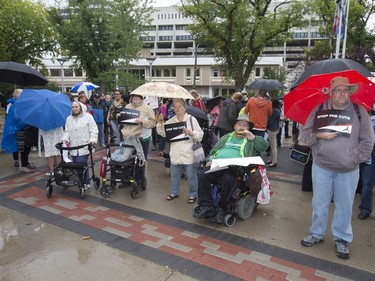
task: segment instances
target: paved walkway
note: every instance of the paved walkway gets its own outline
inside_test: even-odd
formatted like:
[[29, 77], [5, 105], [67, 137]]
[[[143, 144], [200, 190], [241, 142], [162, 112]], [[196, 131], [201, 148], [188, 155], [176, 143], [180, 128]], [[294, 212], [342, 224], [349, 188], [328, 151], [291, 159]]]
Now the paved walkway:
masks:
[[[91, 190], [84, 200], [80, 200], [76, 189], [63, 190], [56, 186], [52, 198], [47, 199], [45, 195], [45, 166], [40, 165], [34, 174], [13, 174], [0, 179], [0, 205], [44, 222], [108, 245], [112, 247], [200, 280], [368, 280], [375, 281], [375, 272], [374, 267], [359, 268], [336, 258], [332, 253], [327, 259], [311, 255], [310, 250], [296, 245], [290, 248], [276, 244], [289, 237], [284, 237], [275, 243], [264, 242], [262, 238], [255, 239], [244, 236], [238, 229], [251, 226], [250, 222], [252, 218], [231, 228], [213, 225], [204, 221], [197, 224], [185, 210], [182, 216], [176, 210], [176, 216], [171, 212], [172, 208], [190, 209], [192, 206], [181, 205], [181, 201], [158, 203], [154, 196], [153, 203], [160, 206], [150, 207], [149, 194], [164, 197], [168, 189], [161, 190], [161, 185], [168, 184], [168, 177], [162, 178], [154, 176], [153, 171], [159, 175], [163, 169], [161, 159], [151, 153], [148, 167], [149, 188], [138, 200], [131, 200], [127, 190], [117, 190], [109, 200], [102, 199], [96, 190]], [[268, 172], [276, 193], [272, 200], [282, 199], [277, 188], [282, 185], [295, 185], [300, 194], [299, 182], [302, 167], [287, 160], [288, 149], [284, 148], [280, 153], [279, 167]], [[333, 253], [332, 247], [325, 249], [330, 245], [327, 241], [319, 245], [314, 250]], [[374, 256], [374, 246], [370, 240], [370, 245], [362, 251], [367, 257]], [[276, 224], [290, 223], [283, 220], [281, 213], [288, 210], [280, 209], [279, 219], [271, 223]], [[114, 200], [119, 195], [126, 192], [126, 199]], [[95, 157], [96, 161], [100, 160], [102, 153], [98, 152]], [[0, 162], [6, 157], [0, 153]], [[257, 220], [263, 219], [258, 212]], [[372, 231], [374, 221], [371, 217]], [[150, 280], [154, 280], [150, 271]], [[302, 237], [299, 232], [296, 237]]]

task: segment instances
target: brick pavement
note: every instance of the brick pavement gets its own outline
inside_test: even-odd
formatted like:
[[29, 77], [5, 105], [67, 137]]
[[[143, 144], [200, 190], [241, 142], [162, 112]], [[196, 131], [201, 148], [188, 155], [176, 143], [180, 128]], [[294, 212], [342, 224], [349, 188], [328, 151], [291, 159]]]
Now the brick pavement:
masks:
[[[45, 182], [44, 171], [38, 171], [32, 174], [11, 176], [0, 180], [0, 205], [74, 232], [148, 260], [181, 272], [201, 280], [367, 280], [375, 280], [375, 274], [333, 262], [324, 260], [232, 234], [168, 217], [88, 195], [81, 201], [76, 189], [63, 190], [59, 189], [55, 190], [52, 198], [47, 199], [45, 195]], [[277, 178], [280, 172], [276, 171], [271, 173]]]

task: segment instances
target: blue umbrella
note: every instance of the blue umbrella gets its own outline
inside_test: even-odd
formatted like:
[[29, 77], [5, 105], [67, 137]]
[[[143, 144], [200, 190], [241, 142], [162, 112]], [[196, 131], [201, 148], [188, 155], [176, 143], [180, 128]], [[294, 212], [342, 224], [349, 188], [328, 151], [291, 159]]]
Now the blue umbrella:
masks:
[[16, 116], [24, 123], [36, 127], [45, 131], [65, 126], [66, 119], [71, 113], [71, 102], [67, 95], [54, 92], [45, 89], [41, 90], [31, 89], [24, 89], [15, 103], [13, 104]]
[[71, 92], [77, 92], [84, 91], [86, 92], [95, 89], [95, 88], [99, 88], [99, 86], [90, 82], [79, 82], [72, 87]]

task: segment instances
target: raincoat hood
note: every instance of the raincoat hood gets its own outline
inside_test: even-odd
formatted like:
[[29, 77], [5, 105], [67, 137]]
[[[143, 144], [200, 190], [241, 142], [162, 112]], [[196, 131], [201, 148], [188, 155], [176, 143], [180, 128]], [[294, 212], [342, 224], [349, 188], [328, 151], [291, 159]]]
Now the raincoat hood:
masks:
[[258, 97], [256, 97], [254, 98], [256, 106], [260, 108], [265, 106], [265, 105], [269, 103], [269, 100], [266, 98]]

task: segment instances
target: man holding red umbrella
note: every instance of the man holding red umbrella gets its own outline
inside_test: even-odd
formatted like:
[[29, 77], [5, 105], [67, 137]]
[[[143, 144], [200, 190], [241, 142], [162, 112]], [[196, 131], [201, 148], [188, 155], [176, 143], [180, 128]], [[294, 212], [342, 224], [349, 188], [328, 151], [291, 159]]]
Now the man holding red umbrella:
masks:
[[[352, 103], [350, 98], [358, 89], [358, 85], [349, 83], [348, 77], [337, 76], [331, 79], [327, 92], [330, 96], [320, 105], [316, 106], [309, 115], [305, 124], [300, 132], [299, 140], [312, 147], [313, 161], [312, 173], [313, 183], [312, 216], [312, 224], [309, 230], [309, 235], [302, 239], [301, 244], [308, 247], [323, 241], [327, 226], [330, 204], [333, 198], [335, 208], [331, 226], [331, 230], [335, 240], [336, 252], [337, 256], [344, 259], [349, 258], [350, 254], [347, 244], [353, 241], [353, 236], [351, 223], [352, 215], [352, 209], [359, 176], [359, 164], [365, 161], [371, 153], [374, 142], [374, 134], [369, 116], [364, 108]], [[328, 124], [324, 125], [321, 120], [327, 116], [337, 116], [337, 118], [344, 116], [345, 123]], [[343, 131], [349, 128], [350, 133]]]

